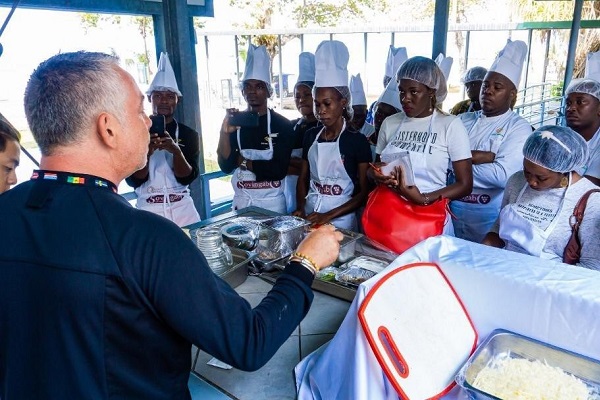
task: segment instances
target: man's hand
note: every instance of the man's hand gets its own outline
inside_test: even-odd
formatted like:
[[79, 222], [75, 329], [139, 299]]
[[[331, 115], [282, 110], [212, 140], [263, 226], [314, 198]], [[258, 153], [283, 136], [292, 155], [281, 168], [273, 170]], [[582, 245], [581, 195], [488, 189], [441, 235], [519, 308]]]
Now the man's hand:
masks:
[[229, 124], [229, 118], [235, 113], [239, 111], [237, 108], [230, 108], [226, 110], [226, 114], [224, 120], [223, 120], [220, 132], [221, 135], [227, 135], [237, 130], [238, 127]]
[[320, 269], [330, 265], [338, 258], [340, 247], [340, 242], [343, 238], [343, 234], [335, 229], [334, 225], [324, 225], [319, 228], [309, 233], [299, 245], [297, 249], [298, 253], [305, 255], [315, 262], [318, 269]]
[[157, 134], [152, 134], [149, 146], [149, 157], [155, 150], [165, 150], [172, 154], [176, 153], [181, 152], [181, 150], [178, 144], [176, 144], [172, 137], [167, 133], [165, 131], [165, 136], [160, 136]]

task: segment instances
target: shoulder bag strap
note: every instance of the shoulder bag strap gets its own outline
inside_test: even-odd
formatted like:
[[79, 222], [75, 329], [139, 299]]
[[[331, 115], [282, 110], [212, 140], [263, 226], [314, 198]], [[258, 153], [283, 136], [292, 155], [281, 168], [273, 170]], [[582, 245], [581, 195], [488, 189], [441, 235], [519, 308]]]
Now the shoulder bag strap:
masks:
[[582, 196], [577, 203], [575, 207], [572, 215], [570, 218], [569, 222], [571, 226], [572, 230], [576, 232], [578, 230], [579, 226], [582, 221], [586, 206], [590, 195], [595, 192], [600, 192], [600, 189], [591, 189]]

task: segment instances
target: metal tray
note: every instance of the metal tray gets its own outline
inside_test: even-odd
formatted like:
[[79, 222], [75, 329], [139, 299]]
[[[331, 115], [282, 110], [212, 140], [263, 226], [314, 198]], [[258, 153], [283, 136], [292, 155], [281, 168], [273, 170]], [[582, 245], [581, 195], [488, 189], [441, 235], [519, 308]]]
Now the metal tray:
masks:
[[559, 367], [565, 372], [578, 378], [588, 385], [592, 393], [591, 399], [600, 399], [600, 362], [596, 360], [559, 348], [543, 342], [502, 329], [497, 329], [492, 332], [479, 346], [458, 373], [455, 380], [462, 387], [467, 391], [470, 399], [498, 399], [498, 398], [473, 386], [475, 380], [480, 371], [495, 359], [506, 357], [526, 359], [532, 361], [538, 360], [554, 367]]
[[247, 278], [248, 274], [248, 263], [254, 258], [254, 254], [248, 252], [234, 247], [230, 247], [233, 258], [233, 266], [220, 274], [218, 275], [227, 282], [231, 287], [235, 288], [245, 282]]

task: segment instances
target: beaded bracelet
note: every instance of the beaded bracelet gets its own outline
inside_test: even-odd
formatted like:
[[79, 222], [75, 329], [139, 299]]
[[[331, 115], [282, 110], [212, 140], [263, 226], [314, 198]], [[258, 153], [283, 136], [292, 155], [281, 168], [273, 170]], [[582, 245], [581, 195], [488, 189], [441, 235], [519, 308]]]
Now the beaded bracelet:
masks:
[[318, 270], [317, 264], [309, 257], [301, 253], [295, 252], [290, 256], [289, 262], [290, 261], [294, 261], [298, 262], [313, 273], [314, 274], [316, 274]]
[[424, 193], [422, 194], [424, 198], [424, 204], [422, 205], [429, 205], [430, 203], [430, 199], [428, 195], [429, 194]]

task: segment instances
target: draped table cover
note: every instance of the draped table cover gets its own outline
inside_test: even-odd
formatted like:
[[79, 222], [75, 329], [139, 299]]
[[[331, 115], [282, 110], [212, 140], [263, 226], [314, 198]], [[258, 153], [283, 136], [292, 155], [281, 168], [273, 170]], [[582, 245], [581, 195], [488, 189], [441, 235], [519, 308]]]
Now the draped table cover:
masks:
[[[399, 267], [416, 262], [432, 262], [438, 264], [462, 301], [470, 316], [481, 341], [496, 328], [503, 328], [596, 359], [600, 358], [600, 272], [477, 244], [449, 236], [437, 236], [423, 241], [396, 258], [385, 270], [359, 286], [356, 297], [338, 331], [332, 340], [303, 359], [294, 369], [299, 400], [318, 399], [398, 399], [398, 395], [386, 377], [367, 341], [357, 316], [358, 309], [371, 288], [387, 274]], [[456, 386], [444, 399], [467, 399], [466, 393]], [[398, 293], [397, 302], [403, 302], [403, 293]]]

